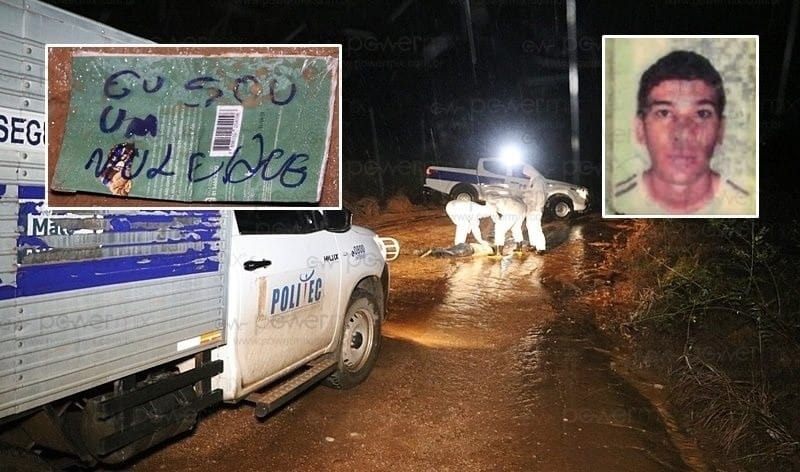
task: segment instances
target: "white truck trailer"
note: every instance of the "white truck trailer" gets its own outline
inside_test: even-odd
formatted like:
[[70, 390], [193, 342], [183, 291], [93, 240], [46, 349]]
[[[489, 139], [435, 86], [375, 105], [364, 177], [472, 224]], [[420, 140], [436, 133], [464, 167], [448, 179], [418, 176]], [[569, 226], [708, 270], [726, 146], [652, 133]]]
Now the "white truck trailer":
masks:
[[253, 401], [256, 415], [263, 416], [319, 380], [340, 389], [355, 386], [367, 376], [376, 359], [388, 292], [387, 249], [374, 233], [350, 224], [350, 212], [306, 210], [278, 211], [50, 211], [44, 207], [45, 187], [44, 47], [46, 43], [143, 42], [140, 39], [45, 4], [28, 0], [1, 0], [0, 5], [0, 311], [0, 463], [10, 467], [41, 459], [31, 452], [54, 451], [73, 455], [89, 463], [117, 463], [194, 426], [201, 410], [219, 402]]

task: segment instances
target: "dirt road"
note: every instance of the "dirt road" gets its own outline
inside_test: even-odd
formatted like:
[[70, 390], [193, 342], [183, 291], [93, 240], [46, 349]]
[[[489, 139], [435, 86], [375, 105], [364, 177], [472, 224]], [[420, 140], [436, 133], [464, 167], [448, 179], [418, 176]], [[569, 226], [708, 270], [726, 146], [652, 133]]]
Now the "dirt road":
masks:
[[[618, 367], [620, 355], [597, 327], [603, 308], [614, 303], [616, 275], [603, 269], [604, 253], [625, 230], [624, 223], [604, 222], [592, 215], [567, 223], [548, 223], [545, 228], [549, 248], [545, 254], [516, 254], [500, 258], [419, 258], [426, 248], [451, 244], [453, 228], [441, 211], [428, 210], [362, 224], [401, 241], [403, 255], [392, 263], [390, 317], [383, 327], [384, 342], [377, 366], [366, 382], [353, 390], [337, 391], [318, 386], [262, 422], [255, 420], [252, 408], [246, 404], [216, 410], [200, 422], [196, 431], [132, 464], [134, 471], [178, 470], [299, 471], [323, 470], [460, 471], [623, 471], [706, 470], [698, 452], [669, 426], [671, 422], [658, 405], [659, 386], [627, 379]], [[584, 304], [572, 303], [580, 296]]]

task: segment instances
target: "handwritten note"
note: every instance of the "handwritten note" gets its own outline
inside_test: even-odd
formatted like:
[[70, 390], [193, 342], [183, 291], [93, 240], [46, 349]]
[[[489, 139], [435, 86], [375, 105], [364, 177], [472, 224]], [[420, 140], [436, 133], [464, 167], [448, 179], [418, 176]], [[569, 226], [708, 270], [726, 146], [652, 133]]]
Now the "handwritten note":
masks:
[[137, 56], [90, 54], [73, 56], [70, 102], [63, 142], [59, 153], [51, 188], [57, 191], [80, 191], [177, 201], [316, 202], [319, 198], [331, 134], [338, 62], [335, 57], [261, 56]]

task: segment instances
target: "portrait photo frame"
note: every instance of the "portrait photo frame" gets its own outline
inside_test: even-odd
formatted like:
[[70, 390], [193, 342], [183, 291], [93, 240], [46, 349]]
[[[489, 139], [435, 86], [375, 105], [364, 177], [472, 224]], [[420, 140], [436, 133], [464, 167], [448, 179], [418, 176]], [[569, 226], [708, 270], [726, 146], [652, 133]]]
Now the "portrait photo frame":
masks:
[[[758, 218], [758, 114], [759, 108], [758, 85], [758, 35], [696, 36], [660, 36], [604, 35], [602, 39], [602, 141], [602, 214], [606, 218], [651, 217], [665, 218], [678, 217]], [[641, 176], [651, 165], [648, 149], [637, 141], [635, 130], [638, 110], [637, 93], [642, 75], [652, 64], [673, 51], [687, 51], [698, 54], [707, 59], [720, 74], [726, 99], [723, 119], [724, 123], [721, 142], [716, 147], [710, 161], [711, 170], [720, 175], [718, 197], [728, 199], [731, 204], [715, 204], [712, 210], [693, 212], [670, 211], [653, 202], [625, 209], [623, 196], [635, 189], [641, 196], [648, 196], [644, 188], [634, 189], [637, 185], [642, 186]]]

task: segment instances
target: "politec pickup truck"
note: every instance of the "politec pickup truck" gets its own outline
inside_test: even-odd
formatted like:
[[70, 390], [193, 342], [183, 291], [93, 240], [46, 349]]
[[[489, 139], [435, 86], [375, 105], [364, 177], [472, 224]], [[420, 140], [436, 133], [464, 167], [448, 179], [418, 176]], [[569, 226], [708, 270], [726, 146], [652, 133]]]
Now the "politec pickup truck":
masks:
[[43, 187], [9, 182], [0, 196], [3, 217], [0, 295], [0, 458], [0, 464], [20, 459], [22, 450], [51, 450], [72, 454], [88, 463], [117, 463], [195, 425], [199, 411], [220, 402], [251, 401], [260, 418], [320, 380], [335, 388], [351, 388], [365, 379], [377, 359], [386, 307], [389, 278], [384, 245], [374, 233], [351, 224], [347, 210], [225, 211], [137, 211], [133, 212], [75, 211], [64, 213], [42, 211]]
[[389, 284], [386, 245], [372, 231], [352, 225], [348, 210], [222, 211], [176, 210], [150, 211], [76, 210], [59, 212], [45, 207], [44, 44], [49, 43], [143, 42], [138, 38], [34, 0], [0, 0], [3, 40], [0, 44], [0, 201], [0, 470], [37, 470], [44, 456], [76, 457], [89, 464], [121, 462], [177, 434], [192, 429], [202, 410], [222, 402], [250, 402], [260, 418], [319, 381], [336, 388], [352, 388], [367, 377], [378, 355]]
[[[436, 166], [426, 167], [425, 192], [435, 192], [446, 195], [453, 199], [479, 201], [485, 200], [488, 194], [495, 193], [518, 194], [523, 187], [527, 185], [529, 179], [522, 172], [523, 164], [508, 164], [498, 158], [484, 158], [479, 160], [476, 169]], [[548, 195], [545, 207], [545, 213], [558, 219], [568, 218], [575, 213], [585, 212], [588, 208], [588, 188], [552, 179], [546, 179]]]

